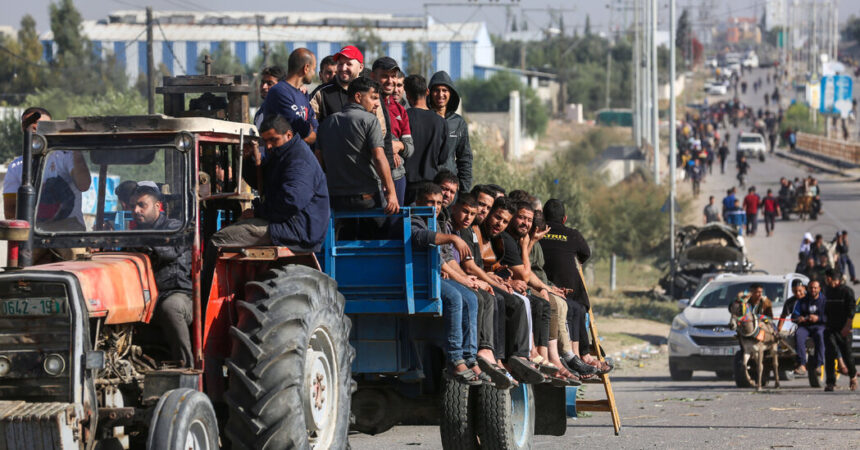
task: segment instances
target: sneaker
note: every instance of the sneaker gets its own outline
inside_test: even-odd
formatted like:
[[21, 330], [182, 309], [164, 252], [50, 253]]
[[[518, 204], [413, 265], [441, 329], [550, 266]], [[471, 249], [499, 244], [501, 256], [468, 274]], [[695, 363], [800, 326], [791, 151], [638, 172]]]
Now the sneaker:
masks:
[[586, 363], [579, 357], [574, 355], [574, 356], [566, 361], [568, 365], [572, 370], [574, 372], [581, 375], [592, 375], [598, 372], [597, 368]]

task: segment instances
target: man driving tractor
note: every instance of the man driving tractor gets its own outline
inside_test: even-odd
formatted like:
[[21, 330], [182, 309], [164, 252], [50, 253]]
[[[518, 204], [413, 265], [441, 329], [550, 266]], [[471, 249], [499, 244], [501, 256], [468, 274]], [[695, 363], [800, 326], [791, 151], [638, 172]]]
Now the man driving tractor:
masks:
[[[159, 295], [154, 316], [155, 321], [162, 329], [170, 347], [172, 359], [181, 362], [183, 367], [192, 367], [193, 358], [189, 328], [192, 322], [191, 248], [187, 246], [158, 246], [144, 249], [151, 259]], [[161, 193], [149, 184], [140, 184], [131, 196], [134, 223], [137, 230], [152, 230], [179, 229], [181, 224], [178, 220], [168, 218], [163, 209]]]

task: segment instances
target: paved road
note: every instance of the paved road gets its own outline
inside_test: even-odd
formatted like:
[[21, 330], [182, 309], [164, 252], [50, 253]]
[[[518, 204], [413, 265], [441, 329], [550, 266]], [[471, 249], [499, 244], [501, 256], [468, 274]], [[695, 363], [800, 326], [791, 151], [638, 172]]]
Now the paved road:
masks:
[[[860, 261], [860, 209], [857, 202], [860, 198], [860, 182], [855, 179], [815, 172], [808, 167], [774, 155], [769, 155], [763, 163], [757, 160], [749, 161], [752, 168], [747, 180], [747, 186], [756, 186], [758, 194], [763, 197], [769, 187], [776, 194], [779, 188], [779, 177], [784, 176], [790, 178], [812, 175], [818, 179], [822, 194], [823, 213], [817, 221], [777, 221], [775, 234], [771, 237], [765, 237], [763, 218], [759, 217], [759, 231], [756, 236], [745, 238], [749, 256], [757, 267], [772, 273], [785, 273], [794, 270], [797, 260], [797, 253], [804, 233], [821, 234], [828, 242], [838, 230], [845, 230], [849, 232], [850, 253], [853, 261]], [[725, 175], [720, 175], [718, 166], [714, 168], [714, 175], [709, 177], [702, 186], [702, 193], [695, 203], [697, 211], [701, 211], [707, 201], [708, 195], [714, 195], [719, 203], [729, 187], [737, 185], [736, 174], [734, 167], [734, 147], [739, 131], [746, 130], [731, 129], [730, 162]], [[747, 94], [741, 100], [755, 109], [764, 107], [762, 97], [748, 89]], [[747, 76], [750, 81], [760, 75], [764, 80], [763, 70]], [[772, 92], [773, 85], [765, 83], [764, 91]], [[739, 199], [746, 195], [746, 191], [739, 188]], [[682, 187], [689, 192], [689, 186]], [[778, 149], [779, 153], [788, 149]]]
[[[559, 449], [581, 446], [629, 449], [652, 448], [767, 448], [784, 447], [807, 448], [857, 448], [860, 443], [860, 395], [843, 390], [848, 381], [840, 379], [842, 390], [831, 394], [809, 387], [806, 379], [784, 382], [779, 390], [767, 389], [760, 393], [735, 387], [732, 381], [718, 380], [710, 373], [698, 372], [692, 382], [674, 382], [669, 379], [667, 360], [664, 353], [640, 366], [629, 362], [612, 377], [623, 425], [621, 436], [613, 436], [610, 418], [606, 413], [593, 413], [593, 417], [568, 420], [568, 433], [562, 437], [535, 437], [534, 448]], [[860, 261], [860, 185], [857, 181], [824, 174], [815, 174], [821, 185], [824, 213], [817, 221], [778, 222], [773, 237], [765, 237], [763, 222], [757, 236], [746, 239], [749, 256], [757, 267], [772, 273], [785, 273], [794, 269], [801, 237], [806, 232], [819, 233], [829, 240], [837, 230], [849, 230], [849, 238], [854, 238], [851, 255], [854, 261]], [[352, 448], [374, 450], [394, 448], [441, 449], [438, 429], [434, 427], [401, 426], [375, 437], [355, 435], [351, 438]], [[762, 194], [769, 188], [775, 189], [781, 176], [791, 177], [808, 175], [810, 169], [771, 154], [763, 163], [754, 160], [748, 182]], [[697, 211], [701, 211], [709, 195], [715, 195], [719, 203], [728, 188], [736, 183], [734, 167], [721, 176], [718, 167], [703, 185], [702, 195], [694, 202]], [[750, 91], [744, 100], [756, 108], [764, 101]], [[587, 386], [589, 397], [597, 398], [601, 386]], [[683, 184], [680, 189], [690, 193], [689, 185]], [[773, 86], [765, 84], [765, 90], [772, 90]], [[730, 130], [735, 138], [739, 130]]]

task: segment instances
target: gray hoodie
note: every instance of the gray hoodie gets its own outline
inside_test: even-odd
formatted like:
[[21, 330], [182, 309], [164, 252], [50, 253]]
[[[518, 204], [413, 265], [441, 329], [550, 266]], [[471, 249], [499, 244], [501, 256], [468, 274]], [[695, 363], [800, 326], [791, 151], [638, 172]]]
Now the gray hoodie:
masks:
[[[459, 177], [459, 192], [467, 192], [471, 189], [472, 181], [472, 152], [469, 141], [468, 127], [464, 119], [456, 112], [460, 103], [460, 97], [449, 75], [444, 71], [439, 71], [432, 76], [428, 87], [431, 92], [435, 86], [442, 85], [447, 87], [450, 91], [450, 97], [447, 105], [445, 118], [448, 126], [447, 148], [449, 157], [443, 168], [448, 169]], [[431, 109], [436, 109], [431, 94], [428, 98], [428, 103]]]

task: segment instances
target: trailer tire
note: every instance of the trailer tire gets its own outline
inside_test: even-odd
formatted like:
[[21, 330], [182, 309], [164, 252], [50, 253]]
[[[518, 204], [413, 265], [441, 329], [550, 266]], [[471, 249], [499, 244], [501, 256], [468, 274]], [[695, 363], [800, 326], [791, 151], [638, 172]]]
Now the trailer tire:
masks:
[[476, 395], [468, 385], [451, 380], [443, 379], [441, 398], [440, 434], [442, 446], [445, 450], [473, 450], [478, 448], [474, 424]]
[[229, 413], [225, 432], [234, 449], [317, 448], [347, 448], [350, 417], [350, 402], [355, 383], [350, 376], [354, 351], [348, 341], [351, 323], [344, 313], [344, 298], [337, 290], [336, 282], [324, 274], [308, 267], [292, 265], [271, 270], [262, 280], [248, 283], [245, 290], [245, 301], [237, 302], [238, 322], [230, 331], [232, 342], [231, 356], [226, 361], [229, 377], [228, 389], [225, 395]]
[[218, 427], [216, 415], [208, 396], [198, 391], [187, 388], [178, 388], [167, 392], [161, 396], [153, 412], [146, 443], [146, 448], [152, 450], [181, 450], [185, 449], [202, 450], [215, 450], [219, 449], [218, 440]]
[[521, 383], [518, 387], [506, 390], [500, 390], [490, 386], [480, 386], [479, 395], [480, 402], [477, 417], [478, 435], [484, 448], [496, 450], [522, 450], [531, 448], [535, 425], [535, 410], [534, 393], [531, 385]]

